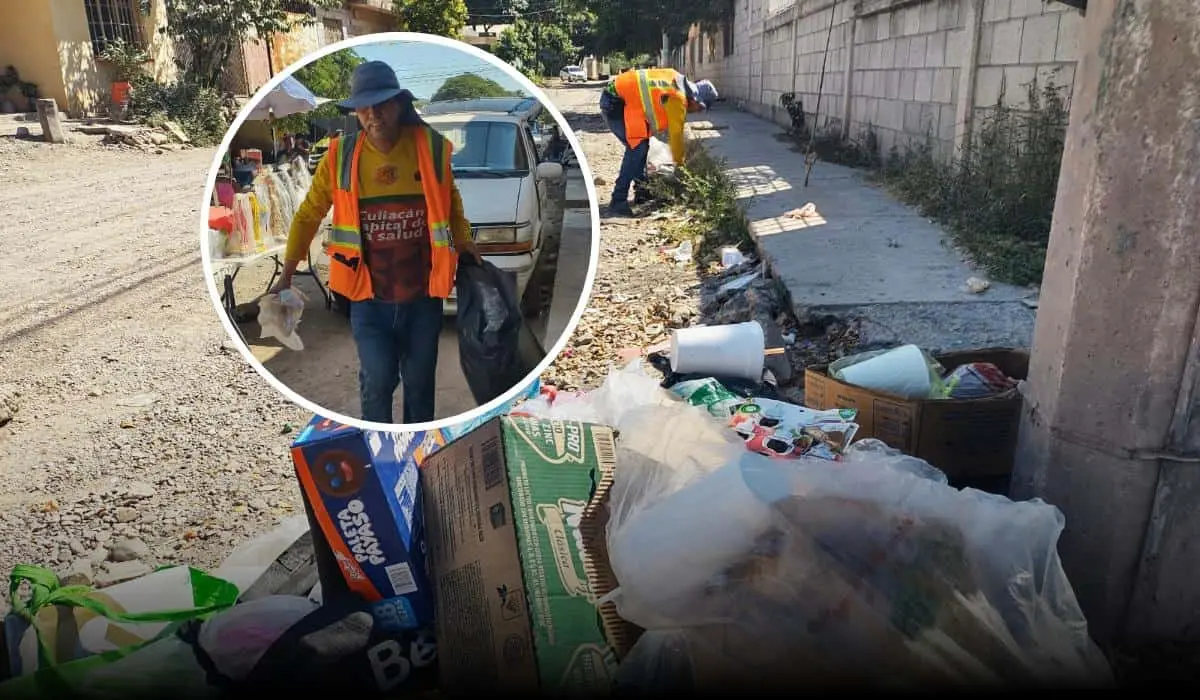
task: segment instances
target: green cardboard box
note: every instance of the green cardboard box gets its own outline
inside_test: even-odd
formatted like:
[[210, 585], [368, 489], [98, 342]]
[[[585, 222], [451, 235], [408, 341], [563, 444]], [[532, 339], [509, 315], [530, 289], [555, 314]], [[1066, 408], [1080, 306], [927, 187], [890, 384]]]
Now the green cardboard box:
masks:
[[507, 691], [602, 695], [610, 690], [617, 659], [605, 638], [588, 574], [580, 524], [596, 485], [615, 465], [614, 433], [610, 428], [582, 423], [507, 416], [492, 421], [442, 448], [423, 465], [429, 564], [434, 584], [441, 689], [448, 694]]

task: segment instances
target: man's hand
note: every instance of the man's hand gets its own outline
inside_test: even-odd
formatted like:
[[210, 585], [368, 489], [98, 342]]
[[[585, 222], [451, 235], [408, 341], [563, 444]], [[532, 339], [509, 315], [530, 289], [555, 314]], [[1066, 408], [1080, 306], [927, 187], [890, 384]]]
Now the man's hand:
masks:
[[477, 264], [482, 264], [483, 260], [481, 255], [473, 241], [465, 241], [460, 246], [460, 255], [466, 255], [474, 259]]
[[292, 277], [289, 275], [285, 275], [280, 277], [279, 281], [269, 290], [268, 294], [279, 294], [292, 287]]

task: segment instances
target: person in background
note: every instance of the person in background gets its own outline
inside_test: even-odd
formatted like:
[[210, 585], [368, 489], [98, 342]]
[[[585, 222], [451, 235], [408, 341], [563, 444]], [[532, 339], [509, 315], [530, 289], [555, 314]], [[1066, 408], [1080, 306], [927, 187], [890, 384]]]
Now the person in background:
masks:
[[337, 135], [316, 169], [310, 190], [292, 221], [281, 280], [273, 291], [289, 288], [298, 263], [305, 259], [322, 220], [332, 206], [333, 222], [328, 249], [330, 290], [350, 301], [350, 322], [360, 364], [359, 378], [362, 418], [368, 421], [393, 424], [394, 391], [403, 383], [403, 424], [433, 421], [435, 414], [435, 380], [444, 301], [454, 288], [460, 252], [481, 263], [451, 170], [452, 145], [416, 115], [413, 94], [399, 86], [395, 71], [385, 62], [371, 61], [358, 65], [352, 75], [350, 97], [339, 104], [342, 111], [354, 111], [362, 129], [349, 136]]
[[602, 92], [599, 101], [600, 110], [612, 132], [626, 148], [609, 205], [609, 213], [619, 216], [633, 216], [629, 201], [629, 188], [636, 184], [635, 203], [641, 203], [650, 197], [644, 187], [650, 138], [665, 131], [675, 163], [682, 165], [685, 159], [683, 128], [687, 113], [705, 109], [706, 103], [700, 101], [696, 87], [679, 72], [669, 68], [654, 68], [627, 71], [610, 80]]

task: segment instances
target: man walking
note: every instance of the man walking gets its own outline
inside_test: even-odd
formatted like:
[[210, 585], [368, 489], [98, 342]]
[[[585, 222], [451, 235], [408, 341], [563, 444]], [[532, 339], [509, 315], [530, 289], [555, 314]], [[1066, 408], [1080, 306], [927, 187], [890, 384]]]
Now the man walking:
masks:
[[332, 139], [314, 174], [312, 185], [291, 224], [282, 277], [275, 291], [289, 287], [299, 262], [305, 259], [324, 216], [333, 208], [332, 229], [328, 250], [330, 290], [349, 300], [351, 326], [360, 364], [359, 379], [362, 417], [371, 422], [393, 423], [392, 403], [396, 388], [403, 383], [403, 424], [431, 421], [435, 415], [435, 380], [444, 301], [453, 290], [460, 251], [480, 260], [451, 170], [452, 144], [420, 119], [413, 106], [413, 94], [400, 88], [395, 72], [386, 62], [374, 61], [358, 65], [352, 76], [350, 97], [338, 105], [344, 112], [354, 111], [362, 130]]
[[[685, 157], [683, 130], [686, 114], [707, 108], [695, 86], [680, 73], [670, 68], [627, 70], [609, 81], [600, 96], [600, 110], [612, 132], [626, 148], [609, 205], [609, 212], [618, 216], [633, 216], [628, 199], [631, 185], [635, 185], [635, 203], [641, 203], [649, 197], [644, 188], [650, 137], [666, 131], [671, 151], [676, 163], [682, 165]], [[715, 97], [715, 88], [709, 94]]]

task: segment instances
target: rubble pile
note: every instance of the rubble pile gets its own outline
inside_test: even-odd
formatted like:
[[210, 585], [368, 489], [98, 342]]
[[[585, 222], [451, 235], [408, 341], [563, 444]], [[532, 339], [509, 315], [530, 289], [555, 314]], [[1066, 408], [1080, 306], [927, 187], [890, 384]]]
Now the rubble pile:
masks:
[[105, 146], [158, 153], [181, 150], [190, 146], [190, 140], [182, 129], [172, 122], [167, 122], [158, 128], [140, 125], [118, 124], [92, 124], [76, 127], [77, 131], [87, 134], [104, 136], [101, 142]]

